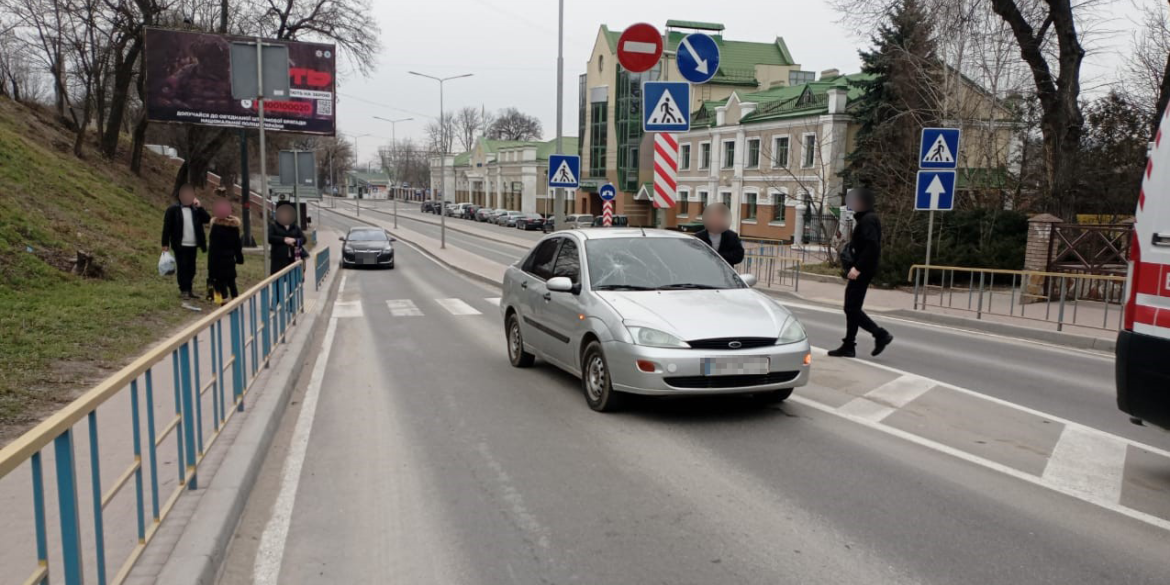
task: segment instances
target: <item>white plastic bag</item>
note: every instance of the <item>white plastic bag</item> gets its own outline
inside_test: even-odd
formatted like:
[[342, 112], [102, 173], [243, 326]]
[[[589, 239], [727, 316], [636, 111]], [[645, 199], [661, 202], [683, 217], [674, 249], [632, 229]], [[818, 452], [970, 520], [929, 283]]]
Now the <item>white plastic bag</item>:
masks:
[[163, 251], [159, 258], [158, 269], [160, 276], [169, 276], [175, 274], [177, 267], [176, 261], [173, 255], [168, 251]]

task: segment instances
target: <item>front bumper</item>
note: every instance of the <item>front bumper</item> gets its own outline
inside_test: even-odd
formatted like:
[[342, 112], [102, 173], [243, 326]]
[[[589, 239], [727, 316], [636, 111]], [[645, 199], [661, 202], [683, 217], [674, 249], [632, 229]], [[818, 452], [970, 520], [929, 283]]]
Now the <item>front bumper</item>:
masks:
[[[750, 349], [721, 351], [709, 350], [655, 348], [614, 341], [602, 343], [614, 390], [635, 394], [650, 395], [697, 395], [758, 393], [799, 387], [808, 384], [810, 366], [805, 365], [805, 357], [811, 354], [808, 340], [799, 343]], [[769, 374], [756, 376], [703, 376], [702, 359], [708, 358], [748, 357], [748, 356], [766, 356], [770, 359]], [[641, 371], [636, 364], [640, 359], [658, 365], [653, 373]]]
[[394, 261], [394, 253], [392, 249], [391, 251], [374, 253], [370, 252], [365, 252], [345, 253], [343, 250], [342, 259], [343, 264], [349, 266], [386, 266], [393, 265]]

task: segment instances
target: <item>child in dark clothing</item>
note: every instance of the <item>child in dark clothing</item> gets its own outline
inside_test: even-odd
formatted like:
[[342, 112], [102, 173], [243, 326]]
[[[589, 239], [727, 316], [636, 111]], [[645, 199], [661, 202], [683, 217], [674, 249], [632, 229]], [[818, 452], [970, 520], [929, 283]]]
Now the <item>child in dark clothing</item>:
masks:
[[215, 303], [222, 304], [228, 299], [238, 297], [236, 265], [244, 264], [241, 227], [241, 221], [231, 214], [232, 210], [231, 203], [225, 198], [214, 203], [210, 232], [208, 239], [208, 267], [209, 279], [214, 289]]

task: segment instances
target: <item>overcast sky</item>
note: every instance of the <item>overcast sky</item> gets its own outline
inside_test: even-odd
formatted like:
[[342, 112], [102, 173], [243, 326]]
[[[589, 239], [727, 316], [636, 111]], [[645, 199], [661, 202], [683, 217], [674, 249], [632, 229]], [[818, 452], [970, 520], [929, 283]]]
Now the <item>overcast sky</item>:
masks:
[[[412, 70], [440, 77], [471, 73], [474, 77], [447, 82], [444, 102], [448, 111], [466, 106], [485, 107], [491, 112], [511, 105], [542, 119], [546, 140], [555, 137], [556, 119], [557, 2], [553, 0], [430, 0], [395, 2], [375, 1], [373, 10], [382, 31], [383, 47], [376, 70], [368, 79], [343, 71], [339, 91], [339, 128], [347, 138], [370, 133], [359, 140], [362, 160], [374, 155], [376, 146], [390, 141], [391, 125], [373, 117], [415, 119], [397, 124], [397, 137], [422, 140], [425, 122], [438, 116], [438, 83], [407, 74]], [[583, 72], [601, 23], [616, 31], [636, 22], [648, 22], [662, 28], [669, 18], [723, 23], [727, 39], [766, 42], [782, 36], [795, 60], [807, 72], [834, 68], [853, 73], [861, 67], [857, 51], [868, 44], [838, 23], [838, 15], [825, 0], [773, 0], [750, 2], [719, 0], [565, 0], [565, 66], [564, 135], [577, 135], [577, 77]], [[1118, 61], [1117, 51], [1107, 47], [1089, 63], [1088, 78], [1101, 79]]]

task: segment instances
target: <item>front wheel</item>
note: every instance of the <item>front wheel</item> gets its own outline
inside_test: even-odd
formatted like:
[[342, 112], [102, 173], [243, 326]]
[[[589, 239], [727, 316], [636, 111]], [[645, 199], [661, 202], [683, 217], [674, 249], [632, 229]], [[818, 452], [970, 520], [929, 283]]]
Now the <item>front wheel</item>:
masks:
[[590, 408], [598, 412], [612, 412], [620, 409], [624, 403], [625, 395], [613, 390], [609, 367], [600, 343], [595, 341], [587, 346], [583, 354], [582, 365], [582, 384], [586, 400]]
[[510, 362], [513, 367], [522, 368], [526, 368], [532, 366], [535, 359], [534, 355], [525, 351], [523, 344], [523, 339], [518, 316], [514, 313], [508, 316], [506, 324], [507, 344]]

